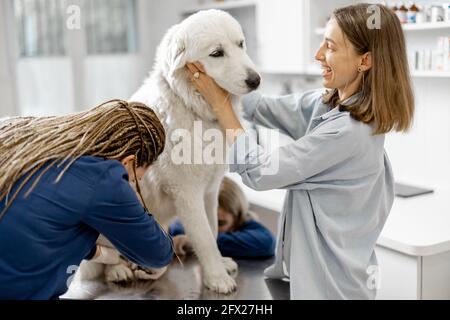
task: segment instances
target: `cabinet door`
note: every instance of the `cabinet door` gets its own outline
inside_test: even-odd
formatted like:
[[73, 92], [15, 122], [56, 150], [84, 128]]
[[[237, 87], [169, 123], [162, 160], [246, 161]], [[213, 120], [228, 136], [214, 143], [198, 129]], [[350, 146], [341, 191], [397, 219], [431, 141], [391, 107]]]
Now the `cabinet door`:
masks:
[[422, 272], [423, 276], [422, 287], [422, 299], [428, 300], [431, 299], [443, 299], [447, 300], [450, 299], [450, 252], [443, 253], [431, 256], [423, 257], [423, 261]]
[[380, 286], [376, 299], [381, 300], [411, 300], [420, 299], [421, 285], [420, 277], [421, 273], [421, 267], [420, 258], [406, 255], [377, 245], [376, 250], [377, 258], [379, 266]]
[[309, 1], [287, 0], [276, 1], [270, 0], [259, 0], [257, 8], [257, 19], [258, 47], [260, 67], [263, 71], [269, 72], [292, 73], [301, 73], [305, 71], [305, 54], [308, 50], [307, 36], [308, 32], [308, 21], [307, 14], [309, 5]]

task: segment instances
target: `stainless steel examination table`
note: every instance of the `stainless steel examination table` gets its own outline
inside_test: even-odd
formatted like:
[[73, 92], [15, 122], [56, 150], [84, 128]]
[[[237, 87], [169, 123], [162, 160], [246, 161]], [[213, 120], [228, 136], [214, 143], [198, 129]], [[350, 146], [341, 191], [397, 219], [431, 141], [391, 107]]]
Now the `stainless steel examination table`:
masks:
[[61, 298], [64, 299], [101, 299], [115, 300], [142, 299], [153, 300], [157, 299], [204, 300], [214, 299], [259, 300], [284, 300], [289, 299], [289, 283], [280, 280], [264, 279], [263, 274], [263, 270], [273, 262], [273, 259], [263, 260], [236, 260], [239, 266], [239, 270], [235, 279], [238, 287], [237, 291], [229, 295], [224, 295], [216, 293], [205, 288], [202, 284], [201, 269], [198, 260], [194, 256], [186, 258], [183, 268], [178, 261], [173, 261], [168, 270], [158, 281], [148, 281], [136, 282], [125, 285], [113, 284], [107, 284], [101, 281], [85, 281], [81, 282], [74, 280], [68, 293]]
[[[102, 281], [80, 281], [74, 280], [69, 290], [61, 299], [145, 299], [151, 300], [160, 299], [200, 300], [217, 299], [256, 300], [289, 300], [289, 283], [281, 280], [264, 279], [263, 270], [274, 262], [274, 258], [257, 260], [235, 259], [239, 266], [236, 277], [237, 289], [233, 294], [225, 295], [216, 293], [205, 288], [202, 283], [202, 271], [196, 256], [189, 256], [183, 262], [183, 266], [175, 259], [164, 275], [158, 281], [148, 281], [136, 282], [125, 285], [113, 284], [107, 284]], [[276, 228], [276, 216], [258, 210], [261, 221], [274, 232]]]

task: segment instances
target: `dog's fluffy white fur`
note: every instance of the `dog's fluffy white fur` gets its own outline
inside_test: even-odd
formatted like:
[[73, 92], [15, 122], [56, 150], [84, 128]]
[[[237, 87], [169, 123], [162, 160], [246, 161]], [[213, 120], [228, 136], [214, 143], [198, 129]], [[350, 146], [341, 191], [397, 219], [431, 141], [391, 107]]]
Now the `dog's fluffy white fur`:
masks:
[[[175, 129], [185, 129], [192, 137], [192, 146], [202, 140], [204, 131], [213, 128], [220, 132], [220, 128], [212, 111], [190, 82], [190, 76], [185, 67], [186, 63], [198, 61], [202, 63], [207, 73], [222, 87], [236, 97], [247, 93], [258, 87], [260, 78], [246, 52], [243, 31], [238, 22], [227, 13], [217, 10], [209, 10], [194, 14], [168, 31], [159, 46], [155, 64], [150, 76], [130, 100], [142, 102], [153, 108], [157, 113], [166, 130], [167, 137], [165, 150], [156, 163], [152, 165], [143, 182], [143, 192], [146, 203], [152, 213], [160, 223], [167, 226], [174, 216], [179, 216], [203, 269], [203, 282], [208, 288], [221, 293], [228, 293], [236, 289], [236, 283], [229, 273], [237, 269], [236, 263], [229, 258], [223, 258], [218, 249], [216, 241], [218, 226], [217, 216], [219, 187], [227, 166], [220, 164], [176, 165], [170, 157], [177, 142], [172, 140]], [[114, 281], [127, 280], [130, 274], [122, 264], [117, 266], [106, 266], [106, 278]], [[194, 121], [201, 121], [203, 130], [198, 137], [194, 137]], [[215, 57], [209, 56], [218, 50], [223, 51], [224, 57]], [[83, 272], [96, 273], [91, 265]]]

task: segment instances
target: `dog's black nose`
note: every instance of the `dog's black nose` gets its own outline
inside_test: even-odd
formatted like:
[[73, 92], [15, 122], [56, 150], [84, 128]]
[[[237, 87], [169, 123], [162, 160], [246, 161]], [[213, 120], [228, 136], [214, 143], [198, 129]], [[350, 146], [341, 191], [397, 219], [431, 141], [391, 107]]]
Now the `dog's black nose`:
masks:
[[255, 90], [259, 87], [261, 82], [261, 78], [259, 74], [253, 71], [250, 71], [248, 77], [245, 82], [250, 89]]

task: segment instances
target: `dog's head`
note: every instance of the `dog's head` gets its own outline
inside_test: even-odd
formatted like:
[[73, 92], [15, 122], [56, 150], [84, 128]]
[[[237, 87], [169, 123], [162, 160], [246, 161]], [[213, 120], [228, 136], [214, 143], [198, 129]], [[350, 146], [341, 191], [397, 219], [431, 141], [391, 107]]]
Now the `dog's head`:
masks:
[[183, 99], [187, 107], [191, 108], [198, 114], [211, 117], [210, 111], [201, 97], [195, 94], [195, 90], [189, 80], [189, 73], [185, 70], [186, 63], [199, 61], [204, 67], [207, 74], [213, 78], [223, 88], [233, 95], [238, 96], [249, 93], [259, 87], [261, 79], [260, 75], [256, 72], [254, 64], [247, 54], [244, 34], [240, 25], [230, 14], [219, 10], [208, 10], [196, 13], [170, 29], [164, 38], [158, 53], [158, 65], [162, 66], [162, 72], [174, 92]]

